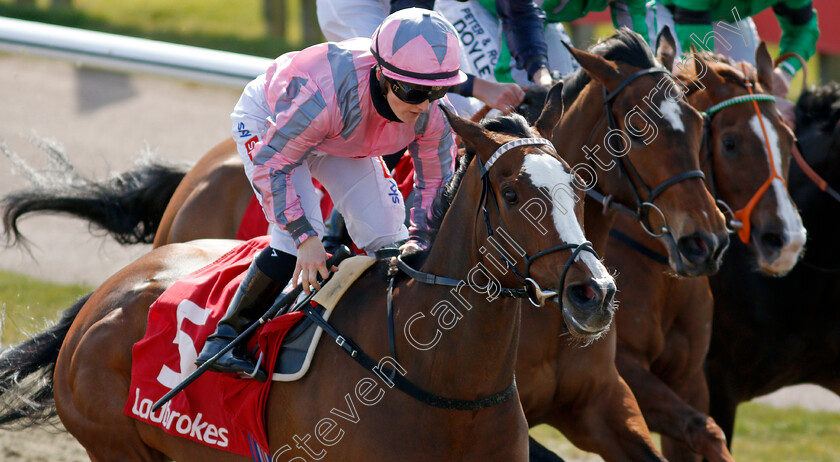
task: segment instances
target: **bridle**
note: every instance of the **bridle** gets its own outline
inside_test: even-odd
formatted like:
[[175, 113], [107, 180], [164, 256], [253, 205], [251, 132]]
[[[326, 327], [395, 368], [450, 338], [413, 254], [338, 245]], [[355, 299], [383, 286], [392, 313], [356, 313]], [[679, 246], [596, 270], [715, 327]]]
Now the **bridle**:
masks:
[[[654, 204], [654, 200], [669, 188], [683, 181], [696, 178], [705, 180], [705, 174], [699, 169], [685, 171], [666, 180], [652, 189], [647, 185], [631, 161], [626, 155], [621, 155], [618, 160], [619, 174], [627, 177], [635, 198], [635, 207], [630, 207], [619, 203], [610, 195], [605, 195], [592, 188], [587, 191], [587, 195], [601, 203], [605, 210], [609, 208], [634, 218], [638, 220], [646, 232], [653, 237], [661, 237], [671, 232], [663, 212]], [[663, 68], [650, 68], [637, 71], [628, 77], [612, 91], [608, 93], [606, 87], [603, 87], [605, 109], [609, 130], [618, 130], [618, 125], [613, 110], [613, 101], [625, 88], [635, 80], [645, 75], [662, 73], [670, 75], [669, 71]], [[649, 217], [650, 211], [655, 211], [661, 218], [663, 225], [658, 231], [651, 228]], [[644, 198], [638, 191], [644, 191]]]
[[[489, 170], [501, 156], [512, 149], [522, 146], [533, 145], [547, 146], [554, 152], [554, 147], [550, 140], [542, 138], [521, 138], [503, 144], [492, 154], [486, 163], [482, 164], [481, 160], [476, 156], [482, 183], [482, 189], [479, 202], [481, 204], [476, 214], [476, 222], [479, 211], [483, 214], [488, 240], [496, 250], [498, 257], [513, 273], [523, 287], [523, 289], [501, 288], [500, 295], [508, 297], [527, 298], [535, 307], [542, 307], [548, 299], [555, 297], [559, 300], [558, 305], [562, 304], [566, 275], [572, 264], [582, 251], [587, 251], [599, 258], [589, 241], [576, 244], [569, 243], [556, 246], [529, 255], [521, 248], [517, 249], [525, 260], [525, 272], [521, 272], [509, 258], [496, 239], [490, 239], [494, 234], [487, 207], [488, 198], [492, 197], [499, 216], [501, 217], [501, 211], [492, 189], [488, 175]], [[539, 285], [530, 275], [531, 265], [539, 258], [556, 252], [572, 249], [572, 254], [564, 265], [557, 290], [543, 291]], [[457, 279], [433, 275], [415, 270], [398, 257], [397, 267], [415, 280], [424, 284], [463, 287], [486, 290], [486, 288], [469, 284]], [[500, 221], [500, 229], [509, 236], [504, 223]]]
[[[710, 178], [709, 182], [711, 191], [716, 201], [725, 211], [724, 213], [732, 217], [726, 223], [731, 230], [736, 230], [741, 241], [745, 243], [749, 243], [751, 226], [750, 217], [752, 212], [759, 201], [764, 195], [774, 179], [780, 180], [787, 187], [787, 183], [776, 169], [768, 134], [764, 123], [764, 119], [757, 101], [768, 101], [775, 102], [775, 96], [766, 94], [754, 94], [753, 89], [753, 84], [747, 76], [745, 64], [741, 63], [742, 70], [745, 80], [745, 84], [748, 94], [730, 98], [708, 108], [702, 115], [704, 119], [703, 138], [703, 144], [706, 155], [701, 165], [709, 163]], [[714, 164], [711, 160], [713, 154], [713, 150], [710, 145], [712, 117], [721, 110], [742, 103], [751, 103], [760, 123], [770, 168], [770, 175], [756, 191], [744, 207], [734, 212], [724, 201], [718, 199], [716, 184], [714, 177]]]
[[[380, 364], [364, 351], [353, 341], [339, 332], [307, 303], [303, 305], [302, 311], [329, 335], [333, 338], [342, 350], [363, 367], [383, 378], [387, 378], [394, 387], [416, 400], [432, 407], [451, 410], [475, 411], [502, 404], [515, 395], [517, 391], [515, 377], [505, 389], [477, 399], [467, 400], [445, 397], [430, 392], [418, 386], [398, 373], [397, 368], [390, 369]], [[526, 267], [524, 275], [504, 256], [504, 252], [494, 241], [490, 240], [507, 266], [514, 271], [525, 288], [519, 289], [504, 288], [501, 292], [502, 296], [528, 298], [535, 306], [543, 306], [546, 300], [555, 297], [562, 301], [563, 288], [567, 271], [572, 263], [582, 251], [589, 251], [598, 258], [590, 242], [586, 241], [579, 244], [564, 244], [540, 251], [531, 256], [526, 256]], [[530, 266], [536, 259], [554, 252], [573, 248], [571, 256], [564, 266], [558, 291], [543, 291], [530, 276]], [[550, 141], [540, 138], [523, 138], [506, 143], [496, 150], [484, 165], [477, 156], [482, 182], [482, 190], [480, 202], [488, 232], [488, 237], [493, 235], [486, 206], [492, 189], [487, 173], [494, 163], [506, 152], [516, 147], [527, 145], [547, 145], [554, 149]], [[397, 255], [396, 260], [397, 267], [413, 279], [424, 284], [485, 289], [451, 278], [443, 277], [414, 270]], [[393, 292], [395, 276], [391, 275], [387, 295], [387, 309], [389, 340], [392, 359], [397, 359], [394, 330], [393, 307]], [[502, 229], [507, 233], [502, 222]], [[500, 212], [497, 201], [496, 208]]]

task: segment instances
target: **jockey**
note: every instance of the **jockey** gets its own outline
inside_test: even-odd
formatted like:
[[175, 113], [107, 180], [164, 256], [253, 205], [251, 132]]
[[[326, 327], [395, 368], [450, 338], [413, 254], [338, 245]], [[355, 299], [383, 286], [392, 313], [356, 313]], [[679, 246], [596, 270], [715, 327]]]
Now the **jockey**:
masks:
[[[317, 277], [327, 278], [326, 252], [319, 238], [324, 232], [318, 193], [311, 182], [313, 177], [321, 182], [346, 220], [348, 231], [355, 244], [369, 253], [394, 243], [408, 240], [400, 249], [425, 246], [422, 236], [434, 198], [452, 174], [456, 153], [453, 132], [436, 100], [443, 98], [450, 87], [464, 83], [467, 77], [459, 69], [459, 46], [457, 32], [439, 13], [414, 7], [387, 16], [371, 37], [324, 43], [278, 57], [265, 73], [247, 85], [231, 116], [234, 136], [248, 178], [270, 224], [271, 243], [252, 262], [225, 315], [199, 355], [196, 364], [203, 364], [228, 344], [263, 312], [287, 282], [300, 280], [307, 295], [311, 286], [320, 288]], [[409, 233], [404, 223], [405, 206], [395, 182], [386, 171], [380, 157], [407, 147], [417, 167]], [[214, 370], [226, 372], [252, 372], [256, 367], [245, 351], [235, 348], [214, 364]], [[265, 380], [266, 374], [260, 370], [255, 378]]]
[[[781, 26], [780, 55], [789, 52], [797, 53], [807, 61], [816, 51], [816, 43], [819, 36], [817, 13], [810, 0], [658, 0], [659, 6], [651, 11], [659, 29], [668, 24], [676, 32], [678, 45], [684, 54], [693, 42], [698, 50], [718, 52], [736, 61], [745, 61], [755, 65], [755, 52], [760, 40], [752, 17], [771, 6]], [[787, 95], [792, 78], [802, 66], [798, 59], [790, 58], [783, 61], [773, 72], [773, 93], [782, 99]], [[692, 35], [698, 38], [692, 41]]]
[[[323, 34], [330, 40], [342, 40], [362, 36], [369, 36], [372, 31], [389, 12], [393, 13], [405, 8], [416, 7], [431, 9], [435, 7], [435, 0], [317, 0], [317, 15]], [[533, 83], [552, 84], [547, 67], [546, 43], [542, 35], [544, 15], [533, 0], [504, 0], [506, 10], [511, 13], [504, 19], [510, 21], [516, 43], [513, 48], [517, 54], [520, 64], [528, 70], [528, 75], [534, 77]], [[451, 92], [460, 96], [452, 100], [461, 116], [470, 116], [480, 108], [480, 104], [465, 103], [463, 98], [474, 97], [492, 108], [508, 113], [515, 109], [523, 100], [525, 94], [519, 86], [511, 82], [497, 82], [495, 78], [487, 78], [487, 75], [467, 72], [468, 80], [462, 85], [452, 87]], [[462, 68], [475, 57], [466, 47], [460, 61]]]

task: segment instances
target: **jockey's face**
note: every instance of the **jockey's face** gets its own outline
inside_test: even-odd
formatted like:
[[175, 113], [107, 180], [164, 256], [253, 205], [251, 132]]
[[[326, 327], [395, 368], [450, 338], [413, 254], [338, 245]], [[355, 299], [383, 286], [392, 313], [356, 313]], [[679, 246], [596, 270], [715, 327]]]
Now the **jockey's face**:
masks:
[[[426, 100], [417, 104], [410, 104], [403, 101], [393, 92], [390, 85], [385, 85], [386, 91], [386, 99], [397, 118], [406, 123], [413, 123], [420, 114], [428, 110], [430, 106], [430, 101]], [[377, 80], [381, 79], [381, 70], [377, 69]]]
[[391, 108], [397, 117], [402, 121], [406, 123], [413, 123], [419, 116], [419, 115], [428, 110], [430, 106], [430, 102], [426, 100], [418, 104], [411, 104], [401, 101], [389, 88], [386, 95], [386, 98]]

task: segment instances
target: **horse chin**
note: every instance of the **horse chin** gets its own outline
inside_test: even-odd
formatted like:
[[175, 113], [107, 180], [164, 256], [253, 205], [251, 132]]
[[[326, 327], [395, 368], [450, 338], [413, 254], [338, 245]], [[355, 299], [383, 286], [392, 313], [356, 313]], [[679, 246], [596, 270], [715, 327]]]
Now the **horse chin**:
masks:
[[578, 320], [572, 312], [564, 305], [562, 311], [564, 318], [564, 323], [569, 333], [575, 338], [582, 341], [588, 345], [604, 336], [609, 330], [612, 324], [613, 316], [613, 310], [611, 306], [607, 317], [606, 321], [602, 321], [596, 323], [591, 321], [602, 318], [604, 316], [591, 315], [586, 321]]

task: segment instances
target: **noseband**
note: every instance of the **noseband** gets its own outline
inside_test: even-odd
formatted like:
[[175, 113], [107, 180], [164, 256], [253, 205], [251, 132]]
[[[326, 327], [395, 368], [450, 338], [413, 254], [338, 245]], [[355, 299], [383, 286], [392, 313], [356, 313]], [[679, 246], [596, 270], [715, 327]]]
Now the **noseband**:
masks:
[[[488, 198], [492, 197], [500, 218], [500, 226], [505, 235], [510, 235], [501, 219], [501, 211], [495, 197], [487, 174], [489, 170], [501, 156], [513, 148], [530, 145], [541, 145], [548, 146], [554, 152], [553, 144], [549, 140], [542, 138], [521, 138], [506, 143], [497, 149], [484, 164], [476, 157], [482, 182], [479, 211], [482, 212], [488, 236], [488, 240], [497, 251], [499, 259], [512, 271], [524, 288], [520, 289], [501, 288], [500, 294], [507, 297], [526, 298], [535, 306], [540, 307], [550, 298], [557, 297], [559, 306], [562, 302], [566, 275], [571, 265], [583, 250], [599, 258], [588, 240], [578, 244], [563, 244], [529, 255], [521, 248], [516, 249], [524, 256], [526, 268], [523, 274], [507, 256], [506, 252], [495, 239], [489, 239], [494, 236], [487, 207]], [[565, 264], [560, 277], [558, 290], [543, 291], [538, 284], [530, 275], [530, 266], [539, 258], [559, 251], [572, 249], [572, 254]], [[465, 283], [457, 279], [438, 276], [413, 269], [398, 257], [397, 262], [398, 267], [413, 279], [425, 284], [458, 287], [466, 287], [484, 290], [487, 288]]]
[[[775, 167], [775, 163], [772, 156], [772, 149], [764, 122], [764, 118], [757, 103], [759, 101], [768, 101], [775, 102], [775, 96], [766, 94], [753, 94], [753, 85], [747, 77], [745, 65], [741, 63], [742, 70], [745, 80], [745, 85], [749, 94], [730, 98], [712, 106], [703, 113], [704, 123], [703, 145], [707, 154], [701, 164], [709, 163], [711, 191], [718, 204], [724, 209], [724, 213], [732, 218], [726, 221], [731, 231], [737, 230], [738, 235], [742, 242], [748, 243], [750, 239], [750, 217], [753, 210], [774, 179], [780, 179], [787, 189], [787, 183]], [[731, 208], [723, 201], [718, 199], [714, 177], [714, 166], [711, 160], [713, 152], [709, 142], [711, 135], [711, 123], [713, 115], [725, 108], [746, 102], [751, 102], [760, 124], [762, 131], [770, 169], [769, 177], [762, 184], [743, 208], [733, 212]]]
[[[670, 178], [653, 188], [649, 188], [627, 155], [619, 156], [619, 173], [627, 177], [635, 196], [636, 206], [632, 208], [616, 202], [611, 195], [605, 195], [593, 189], [587, 190], [587, 195], [602, 203], [604, 207], [623, 213], [637, 219], [648, 234], [654, 237], [660, 237], [671, 232], [664, 214], [653, 202], [656, 198], [669, 188], [683, 181], [696, 178], [704, 180], [705, 176], [702, 170], [689, 170], [676, 175]], [[606, 87], [603, 87], [604, 99], [609, 130], [619, 130], [612, 106], [614, 100], [620, 92], [636, 79], [645, 75], [662, 73], [671, 75], [665, 68], [650, 68], [637, 71], [622, 82], [616, 89], [608, 93]], [[649, 217], [650, 211], [656, 211], [660, 216], [664, 225], [658, 231], [651, 228]], [[644, 191], [645, 197], [639, 194], [639, 190]]]

